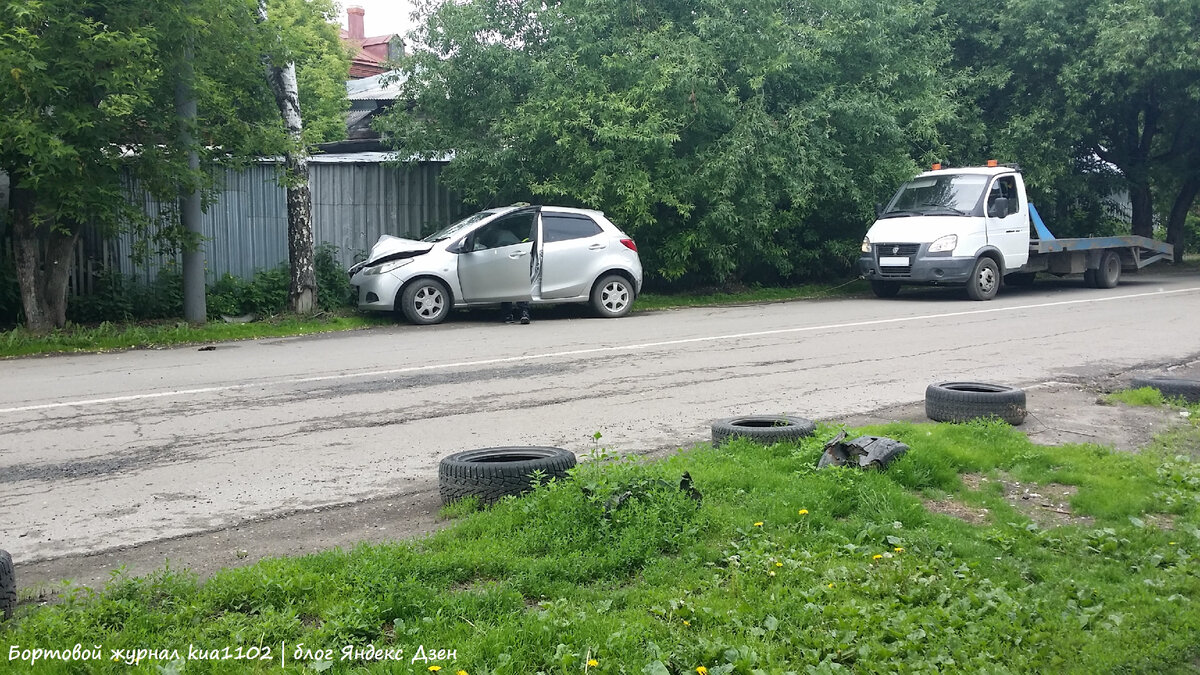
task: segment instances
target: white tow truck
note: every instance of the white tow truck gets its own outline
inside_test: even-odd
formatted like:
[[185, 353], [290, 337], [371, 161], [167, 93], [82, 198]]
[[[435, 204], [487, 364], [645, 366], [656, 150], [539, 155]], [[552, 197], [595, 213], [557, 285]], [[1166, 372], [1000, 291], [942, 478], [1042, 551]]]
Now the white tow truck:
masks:
[[878, 298], [896, 297], [903, 285], [963, 285], [972, 300], [991, 300], [1004, 282], [1013, 285], [1030, 285], [1038, 272], [1056, 275], [1083, 274], [1087, 286], [1111, 289], [1118, 284], [1122, 271], [1135, 271], [1160, 260], [1174, 260], [1171, 245], [1140, 236], [1118, 236], [1060, 239], [1053, 237], [1028, 199], [1019, 168], [989, 162], [989, 166], [943, 169], [938, 165], [902, 185], [887, 205], [879, 208], [877, 217], [863, 241], [859, 270]]

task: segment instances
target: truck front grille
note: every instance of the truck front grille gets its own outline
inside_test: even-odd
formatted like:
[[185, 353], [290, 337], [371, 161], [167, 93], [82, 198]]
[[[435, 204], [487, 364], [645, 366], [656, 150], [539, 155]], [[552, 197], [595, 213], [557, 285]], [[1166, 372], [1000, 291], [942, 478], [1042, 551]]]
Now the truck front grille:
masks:
[[[904, 277], [912, 275], [911, 258], [916, 256], [920, 248], [920, 244], [906, 243], [902, 244], [890, 243], [872, 245], [875, 253], [877, 266], [880, 275], [891, 277]], [[879, 259], [889, 257], [905, 257], [910, 259], [910, 264], [905, 266], [882, 266]]]

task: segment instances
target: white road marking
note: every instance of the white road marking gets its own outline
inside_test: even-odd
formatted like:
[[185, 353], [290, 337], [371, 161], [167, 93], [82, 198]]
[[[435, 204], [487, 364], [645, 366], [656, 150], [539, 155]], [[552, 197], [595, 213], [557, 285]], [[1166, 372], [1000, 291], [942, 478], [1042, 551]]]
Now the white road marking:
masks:
[[404, 374], [435, 370], [505, 364], [593, 354], [644, 350], [653, 348], [796, 333], [861, 327], [968, 316], [1162, 296], [1200, 291], [1200, 287], [1114, 296], [962, 311], [779, 329], [669, 340], [627, 345], [620, 345], [479, 360], [414, 366], [400, 368], [278, 380], [247, 384], [225, 385], [102, 398], [89, 399], [5, 408], [0, 408], [0, 414], [36, 411], [67, 407], [79, 407], [218, 392], [233, 391], [258, 387], [300, 384]]

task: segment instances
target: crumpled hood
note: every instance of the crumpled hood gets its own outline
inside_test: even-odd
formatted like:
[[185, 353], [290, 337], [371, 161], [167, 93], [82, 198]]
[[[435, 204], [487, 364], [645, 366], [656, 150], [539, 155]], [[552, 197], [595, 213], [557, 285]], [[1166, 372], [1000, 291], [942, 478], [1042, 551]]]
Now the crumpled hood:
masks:
[[356, 264], [350, 268], [349, 273], [352, 275], [363, 268], [377, 265], [387, 261], [411, 257], [429, 252], [433, 247], [434, 243], [396, 237], [384, 234], [380, 237], [372, 248], [366, 260]]

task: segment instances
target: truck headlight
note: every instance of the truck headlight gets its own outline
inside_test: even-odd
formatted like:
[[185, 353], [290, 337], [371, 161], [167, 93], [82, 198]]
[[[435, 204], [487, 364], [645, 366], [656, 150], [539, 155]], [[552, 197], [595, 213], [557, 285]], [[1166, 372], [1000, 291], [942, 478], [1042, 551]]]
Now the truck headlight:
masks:
[[387, 273], [395, 270], [402, 266], [413, 262], [414, 258], [405, 258], [386, 262], [376, 266], [366, 268], [363, 272], [364, 275], [378, 275]]
[[945, 252], [953, 251], [957, 245], [957, 236], [953, 234], [940, 237], [932, 243], [928, 249], [930, 253]]
[[861, 247], [861, 251], [864, 253], [870, 253], [872, 249], [871, 248], [871, 244], [869, 238], [864, 237]]

